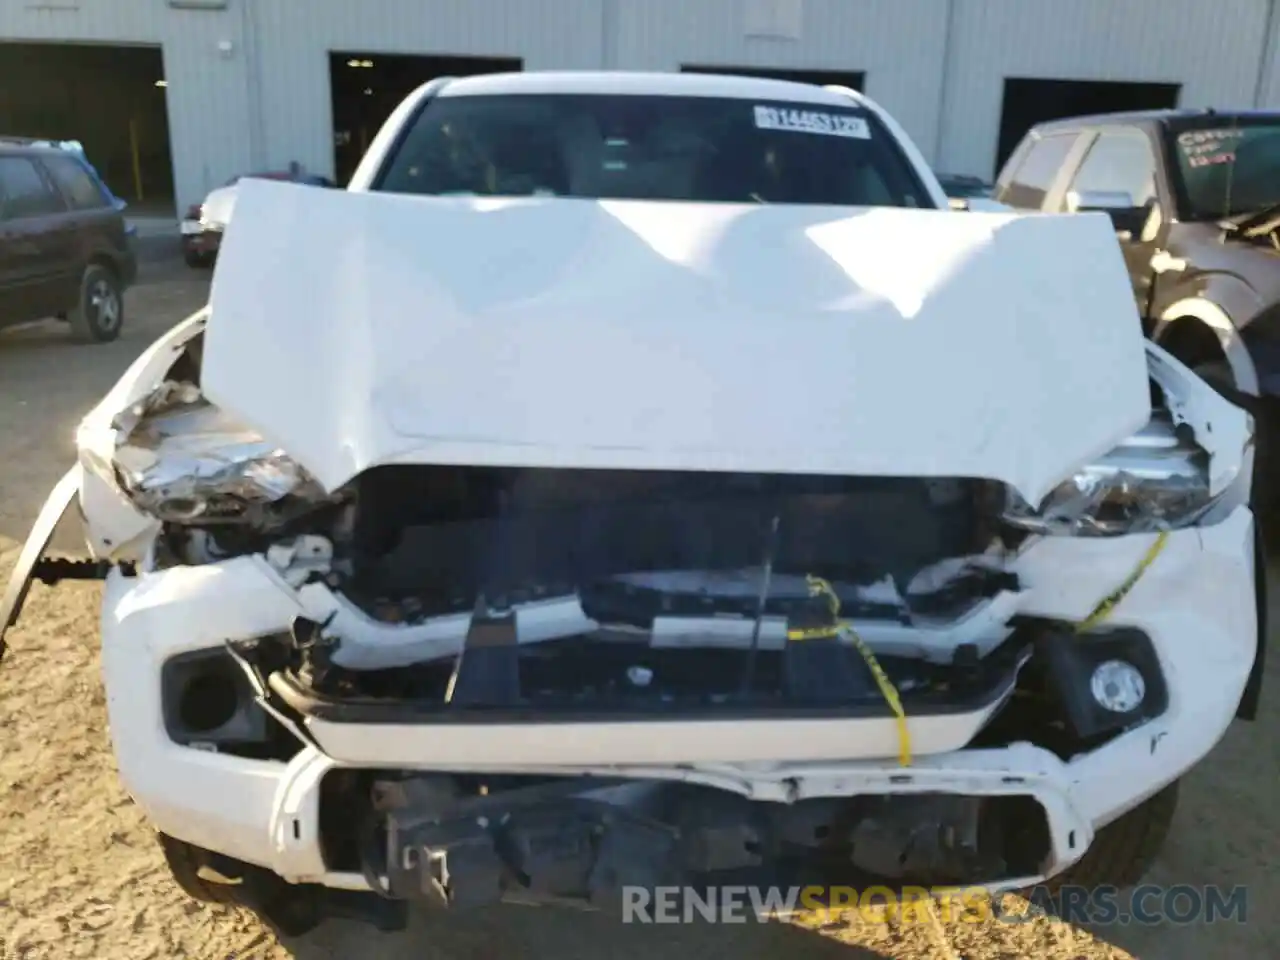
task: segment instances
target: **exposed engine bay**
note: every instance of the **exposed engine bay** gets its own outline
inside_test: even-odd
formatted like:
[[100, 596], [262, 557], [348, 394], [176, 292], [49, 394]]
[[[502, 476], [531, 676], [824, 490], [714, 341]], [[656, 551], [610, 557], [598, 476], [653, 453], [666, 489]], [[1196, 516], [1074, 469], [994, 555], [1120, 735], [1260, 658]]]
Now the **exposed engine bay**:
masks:
[[[208, 404], [199, 393], [199, 333], [156, 389], [115, 419], [117, 480], [138, 508], [162, 521], [148, 560], [154, 570], [259, 553], [300, 592], [317, 584], [344, 615], [297, 619], [289, 633], [238, 643], [242, 655], [287, 697], [407, 711], [418, 719], [439, 710], [534, 708], [552, 711], [695, 712], [752, 709], [884, 710], [882, 672], [915, 714], [998, 704], [1010, 696], [1045, 626], [1016, 615], [1020, 588], [1013, 561], [1028, 536], [1064, 527], [1099, 536], [1189, 522], [1216, 504], [1209, 489], [1209, 456], [1151, 381], [1156, 413], [1146, 429], [1032, 509], [999, 483], [978, 479], [851, 477], [418, 465], [376, 467], [329, 495], [281, 451]], [[391, 634], [398, 638], [396, 654], [370, 649]], [[791, 643], [800, 630], [827, 642]], [[344, 637], [343, 623], [362, 628]]]

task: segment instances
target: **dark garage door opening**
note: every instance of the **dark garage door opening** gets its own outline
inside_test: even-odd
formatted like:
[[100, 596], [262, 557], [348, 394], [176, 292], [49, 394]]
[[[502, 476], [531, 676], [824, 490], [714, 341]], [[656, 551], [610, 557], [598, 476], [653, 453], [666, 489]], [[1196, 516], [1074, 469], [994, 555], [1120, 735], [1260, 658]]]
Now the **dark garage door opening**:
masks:
[[174, 189], [163, 62], [159, 47], [74, 44], [0, 42], [0, 135], [80, 141], [90, 161], [117, 196], [157, 213], [172, 213]]
[[1022, 78], [1006, 78], [1004, 86], [1003, 104], [995, 174], [999, 170], [1028, 129], [1037, 123], [1076, 116], [1129, 111], [1171, 108], [1177, 105], [1181, 84], [1058, 80]]
[[340, 185], [346, 185], [371, 141], [383, 123], [403, 98], [423, 83], [440, 76], [463, 76], [489, 73], [522, 71], [522, 59], [460, 56], [424, 56], [347, 52], [331, 52], [329, 56], [334, 138], [335, 178]]
[[683, 65], [680, 71], [686, 73], [713, 74], [724, 74], [784, 80], [819, 85], [840, 85], [862, 92], [865, 79], [865, 71], [832, 71], [714, 65]]

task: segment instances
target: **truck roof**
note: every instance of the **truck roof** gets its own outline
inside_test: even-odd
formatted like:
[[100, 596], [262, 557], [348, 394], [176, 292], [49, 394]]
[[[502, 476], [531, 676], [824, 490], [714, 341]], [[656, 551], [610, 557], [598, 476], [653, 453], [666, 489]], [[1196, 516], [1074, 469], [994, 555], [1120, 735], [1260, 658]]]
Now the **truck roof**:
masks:
[[43, 139], [5, 135], [0, 134], [0, 150], [13, 150], [36, 151], [47, 153], [67, 153], [68, 151], [57, 146], [55, 142]]
[[1038, 123], [1032, 128], [1038, 133], [1049, 133], [1089, 126], [1138, 125], [1163, 125], [1178, 121], [1217, 118], [1229, 124], [1232, 120], [1269, 119], [1280, 121], [1280, 111], [1247, 109], [1225, 111], [1208, 108], [1174, 108], [1154, 110], [1120, 112], [1069, 117]]
[[487, 95], [554, 94], [600, 94], [731, 98], [742, 99], [783, 100], [833, 106], [850, 106], [850, 95], [861, 105], [863, 99], [853, 91], [838, 91], [802, 82], [731, 75], [617, 71], [532, 71], [475, 75], [451, 80], [438, 92], [440, 97]]

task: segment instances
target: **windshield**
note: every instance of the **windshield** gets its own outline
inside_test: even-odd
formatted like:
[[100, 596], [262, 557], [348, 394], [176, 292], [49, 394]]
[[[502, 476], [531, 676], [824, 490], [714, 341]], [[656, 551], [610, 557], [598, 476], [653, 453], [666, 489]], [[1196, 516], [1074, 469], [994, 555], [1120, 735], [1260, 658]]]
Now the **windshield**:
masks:
[[922, 207], [934, 205], [894, 139], [876, 117], [862, 108], [735, 99], [621, 95], [442, 96], [420, 113], [383, 171], [376, 190], [431, 195], [562, 196], [589, 198]]
[[1174, 156], [1183, 218], [1190, 220], [1213, 220], [1259, 210], [1280, 203], [1280, 116], [1264, 122], [1215, 118], [1213, 124], [1190, 128], [1180, 127], [1172, 132], [1172, 151]]
[[948, 197], [961, 199], [967, 198], [990, 197], [992, 192], [991, 187], [978, 178], [974, 177], [937, 174], [939, 181]]

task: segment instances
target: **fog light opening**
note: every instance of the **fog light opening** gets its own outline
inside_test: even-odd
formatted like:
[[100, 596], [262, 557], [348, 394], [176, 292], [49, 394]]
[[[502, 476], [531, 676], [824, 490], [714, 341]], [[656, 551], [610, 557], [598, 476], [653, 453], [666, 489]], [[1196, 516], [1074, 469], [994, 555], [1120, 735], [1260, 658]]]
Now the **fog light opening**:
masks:
[[178, 704], [179, 720], [191, 733], [206, 734], [221, 728], [232, 720], [237, 711], [239, 699], [238, 691], [233, 677], [223, 670], [203, 673], [191, 679], [184, 687]]
[[1108, 660], [1098, 665], [1092, 674], [1090, 688], [1095, 701], [1106, 710], [1119, 714], [1131, 713], [1142, 704], [1146, 691], [1143, 675], [1134, 665], [1122, 660]]

